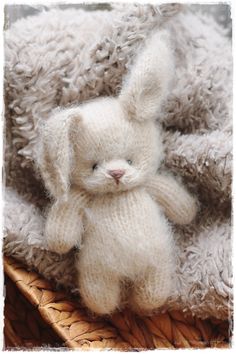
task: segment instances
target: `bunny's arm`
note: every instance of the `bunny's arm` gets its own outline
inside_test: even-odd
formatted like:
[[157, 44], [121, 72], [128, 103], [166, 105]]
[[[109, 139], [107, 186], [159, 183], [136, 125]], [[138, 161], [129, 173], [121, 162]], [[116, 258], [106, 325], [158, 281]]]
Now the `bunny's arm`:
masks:
[[162, 206], [167, 217], [172, 221], [177, 224], [183, 225], [191, 222], [195, 218], [197, 211], [197, 202], [189, 193], [173, 176], [169, 175], [164, 175], [158, 174], [153, 177], [149, 180], [147, 185], [147, 189], [152, 198]]
[[62, 198], [57, 199], [50, 209], [47, 218], [45, 228], [45, 233], [47, 249], [62, 254], [67, 252], [75, 246], [80, 247], [82, 239], [82, 235], [84, 230], [83, 219], [84, 209], [86, 206], [86, 194], [77, 190], [71, 190], [68, 194], [66, 201]]

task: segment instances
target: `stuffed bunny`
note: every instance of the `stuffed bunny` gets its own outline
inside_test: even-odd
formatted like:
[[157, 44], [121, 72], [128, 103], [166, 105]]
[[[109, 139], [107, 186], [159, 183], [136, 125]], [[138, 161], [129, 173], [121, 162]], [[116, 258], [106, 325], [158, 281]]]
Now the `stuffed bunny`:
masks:
[[101, 315], [110, 314], [120, 307], [124, 285], [130, 283], [128, 297], [130, 305], [136, 311], [151, 311], [161, 306], [171, 293], [172, 275], [174, 267], [173, 242], [171, 227], [164, 214], [173, 222], [183, 224], [191, 222], [196, 213], [196, 201], [172, 176], [157, 174], [163, 155], [163, 148], [160, 129], [155, 121], [161, 103], [168, 93], [168, 87], [173, 74], [173, 57], [167, 33], [161, 31], [156, 33], [147, 41], [143, 50], [139, 55], [125, 81], [118, 97], [98, 98], [75, 107], [56, 110], [43, 126], [38, 159], [40, 171], [46, 186], [54, 198], [54, 202], [47, 216], [45, 235], [48, 249], [60, 253], [68, 252], [74, 245], [80, 249], [77, 256], [78, 286], [83, 301], [90, 310]]

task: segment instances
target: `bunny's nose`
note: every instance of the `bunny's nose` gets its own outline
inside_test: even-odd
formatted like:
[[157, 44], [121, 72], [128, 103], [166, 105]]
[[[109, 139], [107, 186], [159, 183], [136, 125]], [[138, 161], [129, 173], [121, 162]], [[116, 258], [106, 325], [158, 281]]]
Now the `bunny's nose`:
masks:
[[119, 180], [125, 173], [125, 171], [123, 170], [118, 169], [116, 170], [109, 170], [108, 173], [110, 175], [117, 181], [119, 181]]

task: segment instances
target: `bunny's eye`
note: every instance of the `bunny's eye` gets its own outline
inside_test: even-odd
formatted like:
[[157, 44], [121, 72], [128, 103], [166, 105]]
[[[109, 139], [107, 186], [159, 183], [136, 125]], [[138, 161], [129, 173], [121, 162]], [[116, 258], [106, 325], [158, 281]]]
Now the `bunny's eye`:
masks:
[[132, 160], [128, 159], [127, 162], [129, 165], [132, 165]]
[[95, 165], [94, 163], [92, 167], [93, 171], [97, 169], [98, 168], [98, 164], [96, 162]]

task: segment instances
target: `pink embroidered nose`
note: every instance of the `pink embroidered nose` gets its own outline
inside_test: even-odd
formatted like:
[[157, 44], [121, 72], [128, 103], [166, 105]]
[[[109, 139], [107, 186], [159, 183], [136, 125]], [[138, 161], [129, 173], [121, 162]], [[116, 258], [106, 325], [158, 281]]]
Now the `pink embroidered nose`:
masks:
[[123, 170], [118, 169], [116, 170], [110, 170], [108, 171], [109, 175], [111, 175], [117, 182], [125, 173], [125, 171]]

